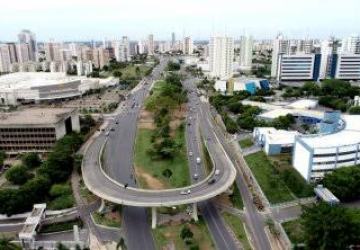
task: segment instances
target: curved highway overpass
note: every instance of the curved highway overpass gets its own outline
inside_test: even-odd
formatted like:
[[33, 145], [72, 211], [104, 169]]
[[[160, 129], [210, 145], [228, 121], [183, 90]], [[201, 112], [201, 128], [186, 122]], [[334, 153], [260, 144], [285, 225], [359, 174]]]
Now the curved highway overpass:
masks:
[[[194, 107], [197, 125], [200, 127], [201, 133], [205, 139], [207, 147], [218, 173], [216, 176], [214, 171], [204, 179], [197, 182], [190, 186], [181, 188], [162, 190], [151, 190], [132, 187], [125, 187], [125, 182], [121, 183], [112, 178], [111, 174], [121, 175], [121, 164], [132, 164], [132, 159], [133, 149], [137, 124], [137, 119], [141, 106], [151, 87], [148, 83], [154, 79], [145, 79], [126, 101], [122, 105], [119, 113], [113, 115], [113, 119], [108, 120], [106, 127], [106, 132], [98, 132], [92, 139], [84, 155], [82, 166], [82, 170], [84, 182], [88, 189], [96, 195], [111, 202], [131, 206], [150, 207], [174, 206], [195, 203], [210, 199], [226, 191], [234, 182], [236, 175], [236, 170], [232, 163], [225, 152], [214, 131], [213, 128], [211, 115], [205, 109], [196, 95], [194, 90], [190, 91], [194, 99]], [[111, 158], [113, 169], [109, 170], [102, 163], [103, 149]], [[215, 183], [209, 185], [208, 180], [213, 178], [216, 179]], [[190, 189], [190, 194], [181, 194], [181, 191], [186, 191]], [[160, 74], [156, 70], [154, 74]]]

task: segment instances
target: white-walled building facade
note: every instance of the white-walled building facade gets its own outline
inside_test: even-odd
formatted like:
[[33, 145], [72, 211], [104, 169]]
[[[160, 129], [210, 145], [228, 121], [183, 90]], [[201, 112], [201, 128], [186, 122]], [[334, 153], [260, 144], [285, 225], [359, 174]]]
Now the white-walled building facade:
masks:
[[214, 36], [210, 38], [209, 51], [209, 68], [211, 77], [216, 77], [224, 80], [228, 79], [232, 77], [233, 71], [234, 46], [233, 38], [228, 37], [224, 36]]

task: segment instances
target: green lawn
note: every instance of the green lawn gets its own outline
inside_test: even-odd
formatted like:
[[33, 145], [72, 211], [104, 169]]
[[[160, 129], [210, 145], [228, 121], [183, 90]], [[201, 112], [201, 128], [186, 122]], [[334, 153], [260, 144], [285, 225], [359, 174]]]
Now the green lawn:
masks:
[[[155, 241], [156, 249], [160, 250], [163, 249], [167, 249], [166, 246], [174, 245], [175, 249], [203, 249], [210, 250], [215, 249], [215, 247], [209, 232], [203, 220], [199, 217], [199, 222], [195, 223], [191, 223], [187, 222], [179, 225], [172, 225], [166, 226], [162, 225], [153, 230], [153, 236]], [[180, 236], [181, 231], [184, 226], [189, 227], [193, 234], [194, 234], [190, 245], [187, 245], [183, 239]], [[198, 246], [198, 248], [195, 247]]]
[[252, 249], [250, 244], [247, 238], [242, 220], [238, 217], [229, 213], [225, 212], [223, 213], [223, 217], [226, 223], [230, 226], [232, 230], [235, 234], [237, 238], [242, 244], [245, 250], [250, 250]]
[[234, 183], [233, 188], [233, 192], [230, 196], [230, 199], [234, 207], [239, 209], [243, 209], [244, 205], [243, 206], [243, 201], [239, 190], [236, 184], [237, 183]]
[[[190, 184], [188, 163], [186, 153], [186, 148], [184, 131], [178, 129], [176, 132], [175, 139], [177, 143], [181, 143], [181, 148], [175, 158], [171, 160], [153, 160], [147, 152], [151, 147], [151, 140], [152, 130], [148, 129], [138, 129], [136, 138], [135, 149], [135, 166], [141, 168], [146, 172], [150, 174], [154, 177], [160, 180], [167, 188], [174, 187], [182, 187]], [[164, 177], [162, 173], [166, 169], [170, 169], [172, 172], [172, 176], [169, 178]], [[140, 185], [144, 188], [148, 188], [145, 182], [139, 179]]]
[[239, 141], [239, 145], [240, 145], [242, 149], [248, 148], [254, 145], [254, 144], [251, 138], [246, 138], [248, 139], [244, 139]]
[[307, 183], [301, 175], [291, 166], [292, 158], [291, 154], [281, 154], [274, 156], [270, 156], [269, 159], [273, 166], [279, 174], [281, 178], [294, 195], [299, 198], [314, 196], [313, 186]]
[[108, 214], [103, 214], [98, 212], [94, 212], [92, 215], [94, 220], [97, 224], [104, 225], [110, 227], [114, 227], [118, 228], [121, 227], [121, 222], [120, 215], [117, 211], [116, 218], [112, 217]]
[[261, 151], [256, 153], [245, 156], [245, 160], [246, 160], [256, 179], [261, 187], [262, 191], [264, 192], [268, 199], [270, 203], [279, 203], [293, 200], [295, 198], [290, 191], [284, 182], [274, 168], [271, 163], [268, 159], [264, 152]]
[[282, 223], [282, 225], [290, 240], [293, 244], [295, 244], [304, 243], [305, 239], [304, 233], [303, 230], [301, 223], [301, 219], [297, 219], [295, 220], [294, 220]]

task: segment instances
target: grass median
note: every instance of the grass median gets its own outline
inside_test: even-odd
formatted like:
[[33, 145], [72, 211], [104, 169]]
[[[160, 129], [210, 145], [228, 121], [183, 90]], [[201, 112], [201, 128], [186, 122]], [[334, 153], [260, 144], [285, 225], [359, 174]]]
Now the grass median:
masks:
[[[189, 172], [188, 163], [186, 155], [186, 147], [184, 133], [182, 130], [178, 129], [175, 134], [175, 140], [182, 145], [179, 151], [173, 159], [165, 160], [153, 160], [147, 151], [152, 148], [151, 137], [154, 130], [141, 128], [137, 132], [135, 147], [135, 168], [137, 168], [137, 175], [140, 186], [144, 188], [156, 189], [160, 189], [174, 187], [181, 187], [189, 185]], [[169, 169], [172, 173], [169, 178], [164, 175], [166, 169]]]
[[[155, 241], [156, 249], [200, 249], [212, 250], [216, 248], [215, 247], [211, 237], [204, 220], [200, 217], [199, 222], [195, 223], [186, 222], [181, 224], [175, 223], [168, 225], [162, 225], [153, 230], [153, 234]], [[185, 229], [189, 229], [191, 233], [184, 233], [184, 231], [189, 231]]]
[[313, 187], [304, 180], [300, 175], [291, 165], [290, 154], [283, 154], [275, 156], [267, 156], [263, 151], [245, 156], [245, 158], [256, 179], [267, 197], [271, 203], [278, 203], [290, 201], [295, 199], [313, 196]]
[[242, 245], [244, 250], [250, 250], [252, 249], [247, 237], [244, 226], [243, 221], [238, 217], [229, 213], [225, 212], [223, 213], [223, 217], [225, 221], [229, 226], [236, 236], [239, 241], [240, 241]]

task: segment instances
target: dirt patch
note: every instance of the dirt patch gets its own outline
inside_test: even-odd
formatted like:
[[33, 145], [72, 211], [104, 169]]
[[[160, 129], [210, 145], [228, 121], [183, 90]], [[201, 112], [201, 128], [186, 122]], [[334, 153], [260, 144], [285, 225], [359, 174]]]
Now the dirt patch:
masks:
[[148, 111], [144, 109], [141, 109], [139, 116], [138, 124], [138, 128], [149, 129], [154, 129], [156, 128], [153, 120], [153, 113]]
[[220, 194], [222, 195], [217, 196], [214, 198], [215, 202], [219, 204], [223, 204], [223, 205], [232, 207], [233, 205], [230, 199], [229, 195], [225, 194]]
[[135, 173], [138, 179], [139, 178], [140, 178], [145, 182], [148, 189], [157, 190], [165, 189], [166, 188], [165, 184], [158, 179], [154, 177], [145, 171], [141, 168], [137, 167], [135, 167]]

